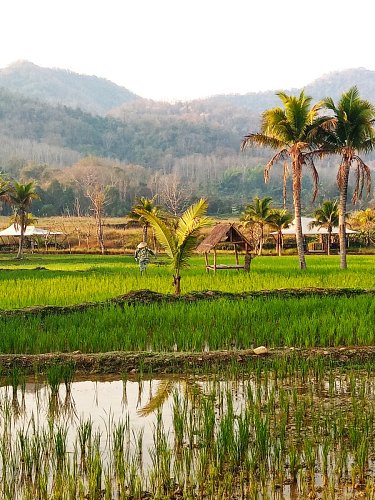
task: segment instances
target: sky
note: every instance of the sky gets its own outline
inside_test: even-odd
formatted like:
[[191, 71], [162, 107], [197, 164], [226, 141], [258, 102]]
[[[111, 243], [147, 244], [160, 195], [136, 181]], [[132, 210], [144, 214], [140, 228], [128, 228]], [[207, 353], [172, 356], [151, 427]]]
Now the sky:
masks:
[[0, 4], [2, 24], [0, 32], [0, 69], [20, 60], [27, 60], [40, 66], [67, 69], [78, 73], [103, 77], [145, 98], [172, 102], [206, 97], [217, 94], [241, 94], [270, 90], [301, 88], [328, 72], [359, 67], [375, 70], [372, 6], [372, 0], [358, 0], [354, 3], [348, 0], [262, 0], [56, 0], [2, 0]]

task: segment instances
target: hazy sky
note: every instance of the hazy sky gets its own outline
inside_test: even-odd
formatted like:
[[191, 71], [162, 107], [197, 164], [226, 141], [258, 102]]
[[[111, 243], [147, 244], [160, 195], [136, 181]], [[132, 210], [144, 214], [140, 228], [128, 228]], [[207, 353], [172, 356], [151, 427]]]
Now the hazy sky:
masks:
[[284, 88], [301, 87], [328, 72], [355, 67], [375, 68], [373, 29], [372, 0], [309, 0], [246, 0], [5, 0], [1, 0], [0, 68], [18, 60], [28, 60], [40, 66], [63, 68], [80, 73], [104, 77], [146, 98], [168, 100], [183, 100], [225, 93], [241, 93]]

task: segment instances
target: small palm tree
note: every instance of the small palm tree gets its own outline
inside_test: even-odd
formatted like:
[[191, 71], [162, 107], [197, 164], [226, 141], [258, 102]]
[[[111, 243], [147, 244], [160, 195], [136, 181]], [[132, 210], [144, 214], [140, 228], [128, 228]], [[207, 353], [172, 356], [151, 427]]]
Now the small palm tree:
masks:
[[161, 210], [159, 206], [155, 204], [155, 201], [157, 196], [156, 194], [153, 198], [141, 197], [136, 200], [136, 204], [133, 206], [132, 210], [129, 215], [129, 219], [135, 221], [139, 221], [142, 225], [143, 233], [143, 237], [142, 241], [147, 244], [148, 234], [148, 228], [150, 227], [150, 223], [144, 217], [139, 215], [135, 210], [140, 209], [152, 214], [159, 216], [161, 215]]
[[241, 146], [242, 151], [250, 146], [258, 146], [269, 147], [278, 151], [268, 163], [265, 168], [265, 181], [268, 181], [270, 169], [278, 161], [290, 161], [292, 168], [292, 178], [294, 213], [295, 219], [297, 248], [301, 269], [305, 269], [306, 265], [304, 253], [301, 217], [301, 193], [302, 167], [309, 167], [313, 175], [314, 187], [313, 200], [317, 194], [318, 174], [314, 164], [314, 159], [321, 156], [322, 152], [319, 146], [319, 132], [329, 119], [318, 114], [321, 107], [320, 102], [311, 107], [312, 97], [306, 96], [302, 90], [299, 96], [290, 96], [282, 92], [277, 93], [283, 104], [284, 108], [275, 108], [267, 110], [263, 113], [260, 133], [253, 133], [244, 137]]
[[200, 229], [205, 226], [211, 224], [211, 219], [205, 216], [207, 210], [208, 204], [206, 199], [200, 199], [197, 203], [191, 206], [178, 218], [174, 224], [170, 226], [161, 218], [152, 212], [148, 212], [143, 208], [134, 208], [134, 212], [146, 220], [154, 229], [159, 242], [165, 250], [169, 258], [171, 259], [174, 272], [174, 277], [175, 294], [180, 296], [180, 283], [181, 277], [180, 275], [181, 269], [189, 265], [188, 261], [192, 254], [197, 242], [197, 237]]
[[326, 131], [323, 147], [329, 152], [341, 156], [341, 163], [339, 167], [337, 178], [339, 190], [339, 202], [338, 206], [339, 218], [340, 268], [347, 269], [346, 248], [346, 216], [349, 173], [352, 166], [355, 166], [356, 182], [352, 200], [354, 204], [361, 195], [365, 182], [369, 194], [371, 187], [371, 178], [370, 169], [358, 155], [360, 153], [367, 153], [375, 149], [375, 133], [373, 125], [375, 118], [375, 108], [369, 101], [360, 99], [358, 89], [354, 86], [342, 95], [336, 106], [331, 98], [326, 98], [323, 102], [324, 106], [333, 113], [331, 129]]
[[322, 203], [322, 205], [314, 211], [314, 216], [315, 220], [311, 223], [311, 227], [317, 227], [322, 228], [322, 227], [327, 229], [327, 255], [330, 255], [331, 243], [332, 231], [334, 226], [338, 226], [339, 220], [338, 204], [337, 200], [327, 200]]
[[15, 216], [20, 228], [19, 249], [16, 258], [21, 259], [23, 255], [24, 238], [24, 234], [27, 226], [29, 210], [34, 199], [38, 199], [39, 197], [35, 190], [36, 187], [33, 181], [26, 184], [15, 182], [9, 187], [8, 195], [9, 201], [15, 208]]
[[288, 228], [292, 221], [292, 214], [285, 209], [272, 209], [269, 218], [268, 223], [271, 227], [277, 231], [276, 250], [279, 256], [283, 255], [282, 254], [283, 240], [282, 230]]
[[250, 224], [256, 225], [260, 229], [259, 245], [258, 254], [262, 256], [262, 251], [264, 240], [264, 227], [268, 224], [271, 212], [270, 205], [272, 201], [272, 197], [263, 197], [265, 198], [254, 197], [253, 203], [245, 206], [245, 209], [240, 219], [243, 223], [244, 227], [248, 226]]

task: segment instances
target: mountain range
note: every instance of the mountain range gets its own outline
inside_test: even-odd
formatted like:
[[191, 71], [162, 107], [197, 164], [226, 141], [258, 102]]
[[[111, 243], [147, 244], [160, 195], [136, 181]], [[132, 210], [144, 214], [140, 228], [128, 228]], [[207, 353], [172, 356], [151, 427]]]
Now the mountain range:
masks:
[[[78, 74], [67, 70], [40, 67], [28, 61], [20, 61], [0, 70], [0, 168], [14, 176], [23, 172], [26, 165], [46, 165], [52, 169], [66, 169], [88, 155], [128, 165], [137, 165], [146, 169], [140, 184], [149, 186], [152, 172], [177, 175], [187, 183], [194, 182], [194, 188], [206, 193], [223, 183], [222, 192], [236, 192], [245, 169], [258, 168], [257, 175], [261, 179], [261, 167], [269, 156], [269, 152], [261, 149], [240, 153], [240, 144], [244, 135], [258, 129], [261, 112], [279, 102], [274, 90], [256, 93], [220, 95], [185, 102], [167, 103], [143, 98], [103, 78]], [[306, 86], [304, 90], [316, 100], [329, 96], [336, 100], [343, 92], [355, 84], [358, 88], [361, 96], [375, 102], [375, 72], [362, 68], [356, 68], [324, 75]], [[332, 159], [323, 166], [333, 183], [336, 173], [330, 166], [337, 165]], [[301, 89], [279, 89], [295, 95]], [[373, 158], [369, 157], [370, 166]]]

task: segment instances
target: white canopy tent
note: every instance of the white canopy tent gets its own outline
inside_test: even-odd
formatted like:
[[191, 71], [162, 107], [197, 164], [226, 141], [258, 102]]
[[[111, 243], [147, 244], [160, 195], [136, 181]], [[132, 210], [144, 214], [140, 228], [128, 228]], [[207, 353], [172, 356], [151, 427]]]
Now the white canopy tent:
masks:
[[[56, 240], [57, 236], [65, 234], [63, 232], [40, 228], [31, 225], [26, 227], [24, 234], [25, 238], [30, 241], [31, 249], [32, 254], [35, 249], [42, 238], [42, 240], [47, 252], [49, 244], [58, 245]], [[0, 232], [0, 239], [4, 244], [6, 248], [10, 245], [19, 244], [19, 239], [21, 231], [20, 225], [16, 224], [11, 225]], [[5, 244], [3, 238], [7, 238], [7, 244]]]
[[[28, 237], [31, 236], [39, 236], [46, 237], [56, 235], [60, 235], [64, 234], [63, 232], [53, 231], [46, 229], [36, 227], [33, 225], [29, 225], [31, 226], [27, 226], [24, 235]], [[20, 225], [13, 224], [0, 232], [0, 237], [15, 237], [20, 236], [21, 232]]]
[[[321, 227], [311, 226], [315, 219], [310, 217], [301, 217], [302, 228], [302, 232], [304, 236], [320, 235], [327, 235], [329, 231], [325, 228]], [[282, 235], [295, 235], [296, 233], [295, 220], [293, 220], [291, 224], [287, 228], [282, 230]], [[338, 234], [340, 229], [336, 226], [332, 228], [332, 234]], [[358, 233], [346, 227], [346, 234], [353, 234]], [[277, 234], [277, 231], [270, 233], [273, 234]]]
[[[320, 242], [313, 242], [308, 244], [309, 248], [308, 251], [315, 252], [322, 252], [326, 250], [327, 246], [328, 234], [328, 230], [324, 227], [314, 226], [315, 219], [310, 217], [301, 217], [302, 232], [303, 236], [321, 236]], [[281, 231], [283, 236], [296, 236], [296, 231], [295, 220], [293, 220], [291, 224], [286, 228]], [[351, 234], [356, 234], [357, 232], [346, 227], [347, 243], [349, 247], [349, 240], [348, 236]], [[337, 226], [333, 226], [331, 233], [333, 235], [339, 235], [339, 229]], [[269, 233], [273, 235], [277, 235], [279, 233], [276, 231]]]

